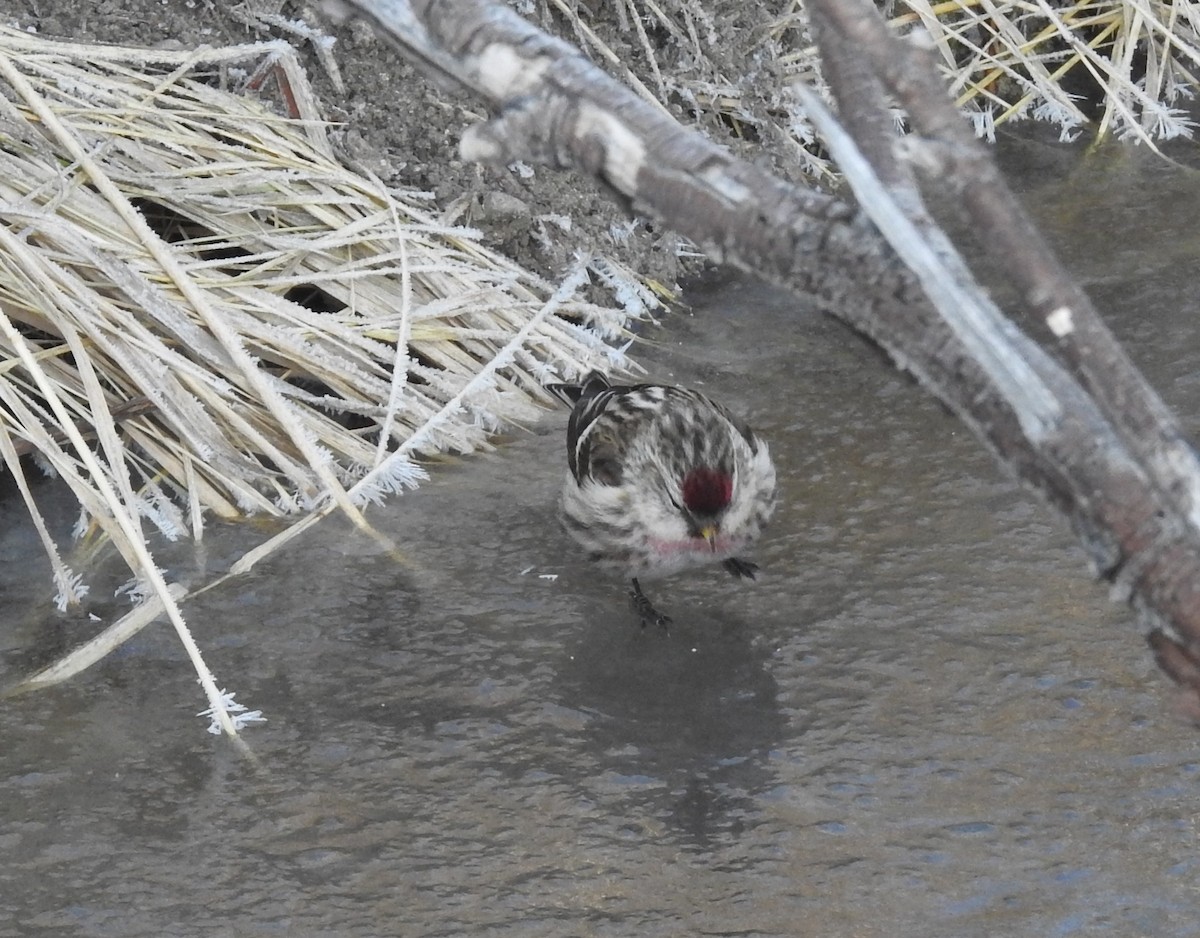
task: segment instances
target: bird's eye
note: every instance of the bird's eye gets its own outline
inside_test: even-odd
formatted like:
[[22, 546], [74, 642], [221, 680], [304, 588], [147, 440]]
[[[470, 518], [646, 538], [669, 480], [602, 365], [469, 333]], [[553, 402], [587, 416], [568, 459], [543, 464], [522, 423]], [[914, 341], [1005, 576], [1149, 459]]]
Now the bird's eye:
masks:
[[676, 511], [682, 512], [683, 508], [679, 501], [673, 496], [669, 496], [670, 502]]

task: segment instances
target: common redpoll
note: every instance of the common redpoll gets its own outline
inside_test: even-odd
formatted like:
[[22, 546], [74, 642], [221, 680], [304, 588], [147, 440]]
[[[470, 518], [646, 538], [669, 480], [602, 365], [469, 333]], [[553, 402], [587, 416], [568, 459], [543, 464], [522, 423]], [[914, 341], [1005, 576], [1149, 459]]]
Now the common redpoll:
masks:
[[612, 386], [601, 373], [592, 370], [580, 384], [554, 384], [547, 389], [573, 407], [567, 432], [568, 471], [560, 502], [560, 519], [566, 531], [602, 566], [631, 577], [633, 602], [642, 620], [665, 626], [671, 620], [658, 612], [644, 594], [638, 580], [665, 576], [697, 566], [720, 562], [732, 576], [754, 578], [758, 566], [737, 556], [757, 538], [775, 508], [775, 470], [765, 442], [726, 408], [695, 391], [667, 385]]

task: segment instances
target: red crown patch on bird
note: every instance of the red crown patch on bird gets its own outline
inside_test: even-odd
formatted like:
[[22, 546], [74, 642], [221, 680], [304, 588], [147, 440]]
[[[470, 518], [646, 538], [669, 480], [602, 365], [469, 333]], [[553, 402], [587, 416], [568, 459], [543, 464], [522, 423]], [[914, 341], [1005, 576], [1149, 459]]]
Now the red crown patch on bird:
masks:
[[682, 494], [686, 508], [694, 514], [709, 516], [717, 514], [729, 505], [732, 495], [732, 478], [727, 474], [705, 467], [690, 471], [683, 481]]

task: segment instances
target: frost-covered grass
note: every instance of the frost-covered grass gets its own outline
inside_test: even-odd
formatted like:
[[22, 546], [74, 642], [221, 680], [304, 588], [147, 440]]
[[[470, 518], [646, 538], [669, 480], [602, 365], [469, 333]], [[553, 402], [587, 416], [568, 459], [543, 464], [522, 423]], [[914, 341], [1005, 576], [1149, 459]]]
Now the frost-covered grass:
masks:
[[[322, 516], [339, 509], [377, 539], [362, 512], [367, 505], [418, 484], [435, 454], [476, 452], [502, 426], [532, 422], [542, 414], [542, 383], [624, 363], [624, 324], [654, 301], [608, 264], [584, 257], [562, 285], [547, 282], [482, 246], [475, 232], [442, 222], [429, 194], [392, 187], [339, 161], [291, 47], [282, 42], [181, 52], [74, 46], [0, 28], [0, 330], [0, 467], [12, 475], [49, 557], [60, 607], [84, 600], [88, 579], [48, 530], [27, 476], [36, 466], [61, 478], [81, 506], [77, 535], [98, 532], [118, 549], [130, 571], [129, 596], [167, 612], [192, 656], [217, 721], [227, 732], [234, 726], [182, 618], [181, 599], [149, 552], [152, 538], [202, 537], [207, 519], [263, 515], [294, 518], [293, 527], [234, 566], [239, 573]], [[61, 679], [108, 650], [102, 641], [37, 677], [30, 687]], [[612, 308], [579, 299], [590, 272], [616, 297]], [[114, 642], [147, 617], [126, 617], [109, 632]], [[281, 115], [250, 93], [273, 88]]]
[[[1055, 123], [1065, 141], [1086, 130], [1147, 143], [1192, 136], [1194, 125], [1183, 105], [1195, 95], [1200, 64], [1200, 3], [1156, 0], [879, 0], [878, 5], [898, 33], [920, 30], [932, 40], [950, 90], [981, 136], [993, 138], [996, 126], [1022, 118]], [[779, 157], [819, 180], [834, 173], [791, 86], [800, 81], [824, 94], [821, 67], [802, 0], [789, 0], [771, 22], [758, 22], [762, 9], [730, 0], [624, 0], [599, 6], [543, 0], [565, 18], [564, 33], [617, 73], [635, 75], [631, 83], [647, 98], [689, 114], [716, 135], [770, 144]]]
[[[894, 23], [899, 29], [924, 28], [933, 40], [950, 79], [952, 92], [962, 107], [988, 117], [981, 125], [986, 128], [1021, 118], [1043, 119], [1058, 125], [1065, 140], [1077, 135], [1082, 127], [1148, 143], [1193, 135], [1194, 123], [1179, 105], [1195, 96], [1200, 58], [1200, 4], [1167, 0], [963, 0], [935, 3], [926, 0], [896, 2]], [[1086, 112], [1084, 97], [1100, 108], [1099, 118]]]

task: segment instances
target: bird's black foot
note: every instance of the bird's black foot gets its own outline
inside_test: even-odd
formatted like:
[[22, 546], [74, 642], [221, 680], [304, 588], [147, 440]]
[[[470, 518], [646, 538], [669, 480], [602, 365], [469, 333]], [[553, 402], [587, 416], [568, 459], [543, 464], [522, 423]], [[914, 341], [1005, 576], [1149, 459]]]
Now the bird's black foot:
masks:
[[672, 621], [670, 617], [657, 611], [651, 602], [642, 591], [637, 578], [632, 578], [632, 588], [630, 592], [632, 602], [640, 617], [643, 629], [649, 621], [666, 630]]
[[756, 574], [759, 568], [758, 564], [737, 558], [730, 558], [723, 562], [724, 569], [732, 576], [752, 579], [756, 579]]

